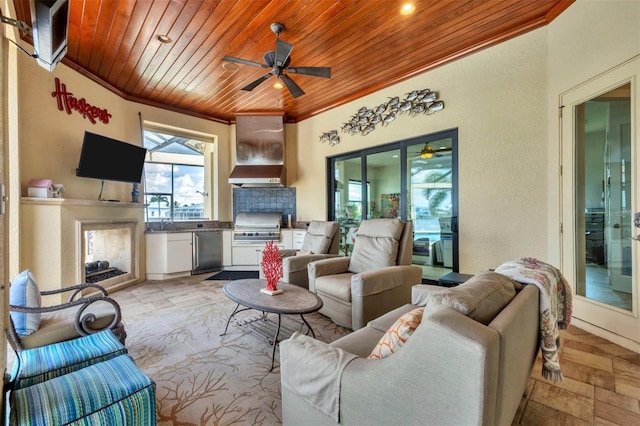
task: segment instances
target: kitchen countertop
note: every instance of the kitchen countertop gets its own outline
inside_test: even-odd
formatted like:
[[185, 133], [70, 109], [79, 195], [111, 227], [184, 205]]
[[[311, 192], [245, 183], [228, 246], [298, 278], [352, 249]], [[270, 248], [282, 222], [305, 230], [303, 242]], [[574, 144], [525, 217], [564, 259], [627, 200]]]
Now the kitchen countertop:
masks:
[[[183, 225], [170, 224], [168, 227], [171, 229], [158, 230], [146, 228], [145, 234], [175, 233], [201, 232], [212, 231], [223, 231], [227, 230], [232, 231], [234, 226], [225, 226], [224, 224], [214, 227], [182, 227]], [[305, 230], [305, 232], [307, 228], [306, 223], [304, 223], [299, 226], [297, 226], [290, 228], [281, 228], [281, 231], [290, 230]]]

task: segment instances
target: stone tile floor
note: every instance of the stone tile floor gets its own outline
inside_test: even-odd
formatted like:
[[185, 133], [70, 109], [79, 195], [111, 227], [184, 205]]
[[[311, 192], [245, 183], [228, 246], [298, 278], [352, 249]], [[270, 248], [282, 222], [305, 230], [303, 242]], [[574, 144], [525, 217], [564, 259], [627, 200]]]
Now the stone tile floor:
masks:
[[[527, 394], [523, 399], [512, 424], [526, 425], [640, 425], [640, 355], [575, 327], [571, 327], [561, 334], [562, 343], [560, 360], [564, 378], [562, 382], [547, 381], [541, 377], [541, 363], [540, 358], [533, 368]], [[126, 321], [134, 321], [149, 312], [161, 310], [169, 314], [177, 308], [183, 309], [201, 304], [212, 295], [202, 280], [210, 275], [203, 275], [160, 281], [146, 281], [112, 294], [122, 306]]]

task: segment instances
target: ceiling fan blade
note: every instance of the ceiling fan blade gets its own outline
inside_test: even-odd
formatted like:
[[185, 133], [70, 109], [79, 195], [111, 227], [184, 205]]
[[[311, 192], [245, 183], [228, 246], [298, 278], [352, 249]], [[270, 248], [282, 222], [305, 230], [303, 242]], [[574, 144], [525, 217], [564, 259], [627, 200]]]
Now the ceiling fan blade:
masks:
[[237, 63], [254, 66], [264, 68], [269, 68], [270, 66], [256, 62], [243, 59], [229, 56], [225, 56], [221, 59], [224, 61]]
[[305, 93], [291, 78], [284, 74], [280, 76], [280, 77], [291, 94], [294, 98], [296, 98], [305, 94]]
[[289, 57], [294, 46], [293, 45], [282, 40], [278, 38], [276, 41], [276, 64], [280, 67], [285, 67], [286, 62]]
[[292, 68], [287, 68], [287, 71], [291, 73], [306, 75], [327, 78], [331, 78], [331, 67], [294, 67]]
[[246, 86], [242, 88], [242, 90], [249, 91], [253, 90], [253, 89], [273, 75], [269, 72]]

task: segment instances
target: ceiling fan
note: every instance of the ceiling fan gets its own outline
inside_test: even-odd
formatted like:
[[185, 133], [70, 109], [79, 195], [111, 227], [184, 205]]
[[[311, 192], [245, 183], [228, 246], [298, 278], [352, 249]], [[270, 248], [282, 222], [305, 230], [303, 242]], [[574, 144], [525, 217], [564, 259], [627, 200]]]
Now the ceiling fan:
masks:
[[442, 157], [444, 153], [452, 152], [452, 148], [442, 147], [437, 148], [439, 149], [434, 150], [429, 143], [426, 143], [419, 155], [419, 158], [425, 159], [429, 159], [435, 157]]
[[271, 68], [270, 72], [266, 74], [241, 89], [249, 92], [273, 75], [280, 78], [291, 94], [295, 99], [305, 93], [288, 75], [283, 72], [306, 75], [327, 78], [331, 78], [331, 67], [289, 67], [291, 59], [290, 56], [294, 46], [280, 39], [279, 36], [285, 29], [283, 24], [275, 22], [271, 24], [270, 28], [276, 35], [276, 46], [275, 51], [269, 51], [264, 56], [265, 64], [230, 56], [225, 56], [221, 59], [225, 61], [265, 68]]

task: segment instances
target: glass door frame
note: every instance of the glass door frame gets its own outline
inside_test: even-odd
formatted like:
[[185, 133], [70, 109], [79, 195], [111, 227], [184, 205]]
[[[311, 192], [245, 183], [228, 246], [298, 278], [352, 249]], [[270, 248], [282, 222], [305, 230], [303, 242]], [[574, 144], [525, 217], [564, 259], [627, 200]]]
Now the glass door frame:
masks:
[[[576, 243], [578, 231], [584, 229], [584, 213], [576, 211], [576, 196], [575, 189], [578, 182], [577, 174], [582, 172], [577, 167], [578, 156], [576, 152], [576, 131], [581, 123], [581, 118], [574, 110], [577, 106], [631, 82], [631, 142], [635, 149], [632, 153], [633, 187], [631, 214], [638, 210], [640, 199], [638, 156], [637, 144], [640, 139], [637, 114], [637, 103], [640, 98], [640, 88], [637, 81], [640, 74], [640, 58], [636, 57], [561, 94], [559, 100], [560, 114], [560, 172], [561, 170], [559, 211], [561, 222], [560, 244], [561, 266], [563, 274], [573, 288], [573, 317], [588, 326], [607, 331], [616, 342], [624, 346], [632, 342], [631, 346], [640, 344], [638, 337], [640, 333], [640, 310], [638, 276], [640, 263], [636, 256], [639, 249], [637, 240], [632, 243], [632, 305], [630, 310], [622, 309], [578, 293], [581, 277], [578, 265], [578, 259], [585, 255], [581, 246]], [[640, 233], [636, 226], [632, 232], [632, 239], [638, 240]]]
[[[451, 155], [452, 181], [451, 195], [452, 201], [452, 214], [451, 221], [453, 258], [452, 263], [452, 272], [459, 272], [459, 231], [458, 227], [459, 219], [458, 196], [458, 128], [453, 128], [412, 138], [376, 146], [357, 151], [349, 152], [326, 158], [327, 194], [327, 220], [337, 220], [335, 209], [335, 195], [336, 191], [335, 170], [336, 162], [360, 158], [361, 176], [362, 182], [367, 182], [367, 164], [366, 160], [368, 155], [395, 150], [400, 150], [400, 191], [401, 195], [400, 202], [400, 219], [406, 221], [409, 214], [409, 206], [407, 200], [409, 184], [407, 180], [407, 148], [414, 145], [427, 143], [443, 139], [451, 139], [452, 150]], [[363, 191], [362, 198], [363, 211], [362, 218], [367, 217], [369, 201], [367, 191]]]

